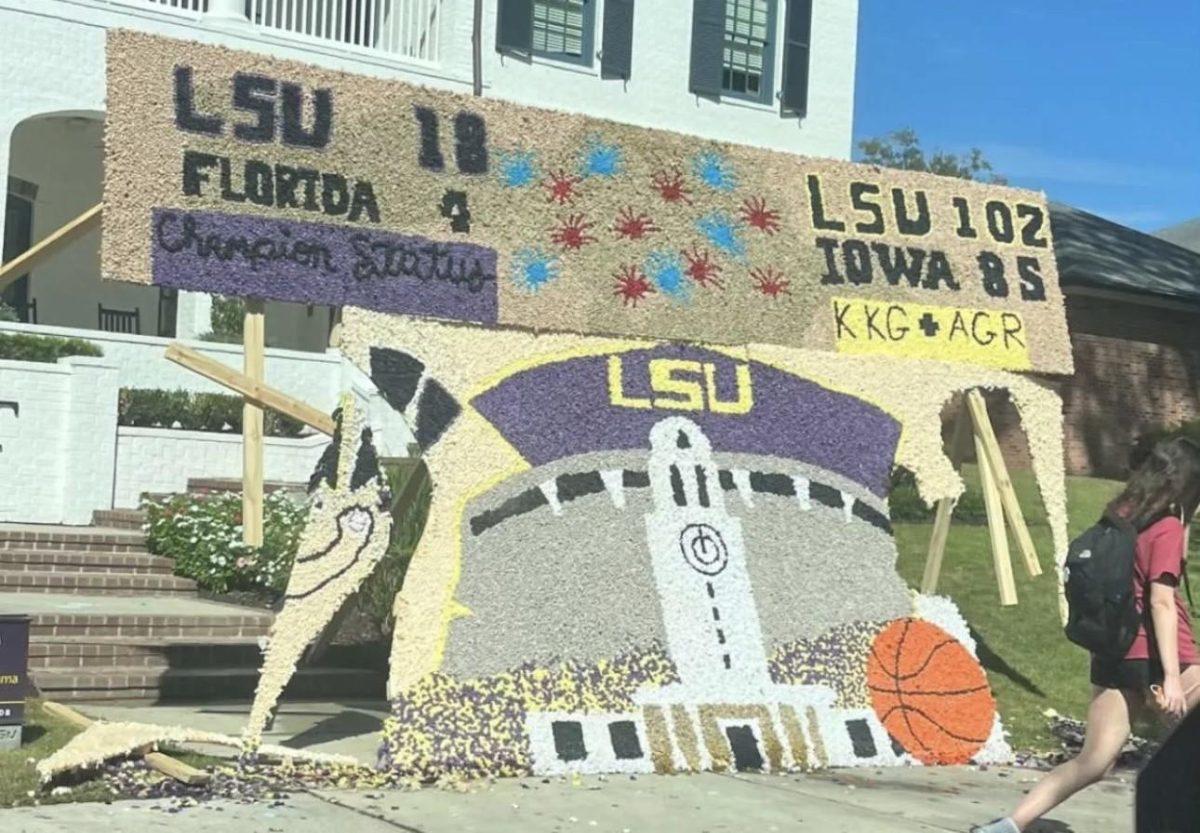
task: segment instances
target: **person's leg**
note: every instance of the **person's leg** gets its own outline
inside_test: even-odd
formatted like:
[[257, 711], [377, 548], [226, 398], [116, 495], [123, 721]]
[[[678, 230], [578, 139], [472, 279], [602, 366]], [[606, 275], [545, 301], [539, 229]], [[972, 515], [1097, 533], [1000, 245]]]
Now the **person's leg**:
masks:
[[1011, 816], [1019, 830], [1023, 830], [1033, 822], [1080, 790], [1102, 779], [1115, 763], [1130, 733], [1132, 718], [1141, 705], [1140, 694], [1132, 691], [1096, 688], [1088, 712], [1085, 743], [1079, 755], [1051, 771], [1025, 796]]
[[1189, 711], [1200, 705], [1200, 665], [1191, 665], [1182, 670], [1181, 676], [1182, 687], [1187, 701]]

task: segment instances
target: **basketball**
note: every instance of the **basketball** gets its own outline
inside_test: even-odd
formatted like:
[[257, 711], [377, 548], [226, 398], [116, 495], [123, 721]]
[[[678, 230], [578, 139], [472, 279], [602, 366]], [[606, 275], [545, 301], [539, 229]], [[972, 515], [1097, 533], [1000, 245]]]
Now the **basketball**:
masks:
[[891, 623], [874, 640], [867, 665], [867, 682], [874, 710], [889, 733], [907, 752], [924, 764], [965, 764], [984, 744], [992, 731], [996, 710], [983, 668], [966, 648], [952, 636], [932, 623], [914, 619], [902, 619]]

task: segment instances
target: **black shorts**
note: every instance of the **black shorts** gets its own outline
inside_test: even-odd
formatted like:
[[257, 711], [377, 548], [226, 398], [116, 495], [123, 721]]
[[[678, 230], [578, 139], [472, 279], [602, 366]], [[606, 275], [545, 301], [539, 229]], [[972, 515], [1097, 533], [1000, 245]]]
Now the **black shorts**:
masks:
[[1092, 685], [1112, 689], [1128, 689], [1145, 691], [1152, 685], [1161, 685], [1165, 675], [1160, 662], [1156, 660], [1138, 659], [1130, 659], [1114, 660], [1092, 655], [1090, 677]]

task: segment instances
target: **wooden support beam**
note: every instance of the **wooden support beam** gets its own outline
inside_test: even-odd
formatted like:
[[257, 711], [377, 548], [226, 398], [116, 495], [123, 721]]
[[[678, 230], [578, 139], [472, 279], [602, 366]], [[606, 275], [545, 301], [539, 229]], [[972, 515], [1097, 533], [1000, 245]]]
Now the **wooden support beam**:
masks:
[[[189, 785], [206, 784], [210, 779], [210, 775], [161, 752], [147, 751], [142, 756], [143, 760], [153, 769], [176, 780]], [[73, 726], [82, 730], [89, 728], [94, 723], [91, 719], [69, 707], [53, 701], [44, 701], [41, 706], [49, 714], [59, 718]]]
[[0, 291], [10, 283], [33, 269], [36, 265], [59, 251], [63, 247], [99, 226], [103, 210], [103, 204], [98, 204], [50, 234], [10, 261], [0, 266]]
[[[264, 487], [263, 480], [264, 458], [263, 441], [264, 415], [262, 407], [244, 394], [243, 417], [243, 541], [249, 547], [259, 547], [263, 544], [264, 524]], [[253, 384], [261, 387], [264, 382], [265, 342], [263, 301], [255, 299], [246, 299], [243, 334], [245, 376]]]
[[[925, 594], [935, 594], [938, 584], [953, 513], [957, 500], [948, 498], [937, 502], [930, 543], [920, 591]], [[970, 420], [965, 403], [959, 410], [956, 416], [949, 448], [950, 464], [957, 470], [965, 454], [965, 450], [971, 439]]]
[[252, 380], [245, 374], [176, 342], [167, 346], [165, 357], [170, 360], [252, 400], [258, 405], [290, 416], [329, 436], [333, 435], [336, 425], [332, 417], [325, 413], [259, 381]]
[[1003, 606], [1012, 606], [1018, 603], [1017, 593], [1013, 575], [1003, 508], [994, 475], [980, 435], [976, 431], [974, 438], [979, 472], [986, 511], [991, 547], [1000, 594], [1000, 601]]
[[975, 434], [981, 441], [1008, 525], [1012, 530], [1027, 571], [1031, 577], [1041, 576], [1042, 572], [1035, 547], [1026, 523], [995, 433], [988, 414], [985, 401], [978, 389], [968, 392], [967, 403], [975, 429]]

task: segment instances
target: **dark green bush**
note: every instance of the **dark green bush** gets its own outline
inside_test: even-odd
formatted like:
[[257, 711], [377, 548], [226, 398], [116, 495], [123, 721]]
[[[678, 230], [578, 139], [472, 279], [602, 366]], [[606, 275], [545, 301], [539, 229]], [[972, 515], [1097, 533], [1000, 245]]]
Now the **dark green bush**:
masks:
[[[118, 421], [120, 425], [139, 427], [155, 427], [216, 432], [241, 432], [243, 424], [243, 399], [236, 395], [150, 389], [122, 389], [119, 394], [118, 407]], [[304, 429], [304, 424], [290, 417], [268, 410], [264, 416], [264, 435], [275, 437], [298, 437]]]
[[73, 356], [84, 356], [99, 357], [104, 354], [98, 346], [82, 339], [32, 335], [17, 333], [0, 333], [0, 359], [36, 362], [53, 363], [62, 358]]
[[416, 494], [416, 498], [405, 505], [400, 505], [406, 483], [416, 470], [410, 467], [385, 464], [383, 468], [392, 497], [392, 511], [393, 523], [388, 550], [376, 568], [360, 589], [357, 601], [358, 609], [377, 625], [382, 636], [390, 635], [393, 624], [393, 606], [427, 519], [431, 495], [431, 484], [425, 470], [418, 475], [424, 477], [423, 484]]
[[213, 296], [210, 317], [211, 332], [208, 340], [228, 342], [241, 342], [243, 335], [244, 327], [245, 305], [243, 299], [235, 297]]
[[[914, 475], [908, 470], [898, 466], [893, 472], [888, 500], [891, 520], [900, 523], [920, 523], [932, 521], [934, 509], [926, 506], [919, 496]], [[981, 490], [968, 482], [966, 490], [960, 497], [956, 505], [953, 517], [958, 523], [973, 524], [986, 524], [986, 511]]]

